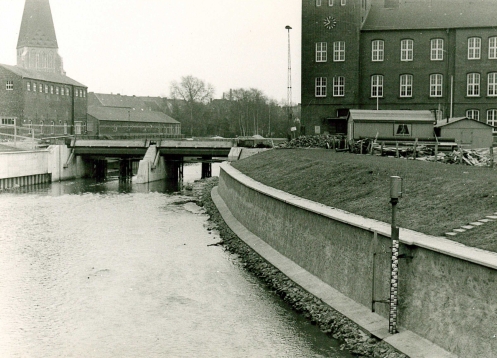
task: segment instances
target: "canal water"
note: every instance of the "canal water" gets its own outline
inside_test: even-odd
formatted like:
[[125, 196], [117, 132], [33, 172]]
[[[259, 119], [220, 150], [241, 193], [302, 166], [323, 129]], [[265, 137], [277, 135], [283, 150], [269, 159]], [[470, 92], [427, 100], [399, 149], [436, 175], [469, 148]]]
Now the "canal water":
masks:
[[[221, 246], [207, 246], [219, 241], [218, 234], [207, 230], [207, 215], [186, 196], [171, 192], [171, 184], [160, 183], [141, 185], [120, 182], [112, 179], [104, 183], [87, 180], [76, 180], [17, 189], [0, 193], [0, 357], [90, 357], [94, 358], [119, 357], [352, 357], [348, 353], [340, 351], [338, 342], [330, 339], [292, 310], [239, 265], [237, 257], [224, 251]], [[185, 181], [200, 175], [200, 167], [185, 167]]]

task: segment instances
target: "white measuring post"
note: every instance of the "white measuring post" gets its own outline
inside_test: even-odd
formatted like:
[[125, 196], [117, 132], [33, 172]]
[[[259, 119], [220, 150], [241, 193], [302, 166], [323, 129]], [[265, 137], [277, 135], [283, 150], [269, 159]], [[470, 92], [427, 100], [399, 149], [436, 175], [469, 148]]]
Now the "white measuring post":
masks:
[[396, 217], [397, 205], [400, 197], [402, 196], [402, 178], [398, 176], [390, 176], [390, 193], [392, 208], [391, 236], [392, 244], [391, 251], [392, 255], [391, 260], [390, 299], [389, 323], [389, 333], [393, 334], [397, 333], [398, 290], [399, 246], [399, 230], [396, 223]]

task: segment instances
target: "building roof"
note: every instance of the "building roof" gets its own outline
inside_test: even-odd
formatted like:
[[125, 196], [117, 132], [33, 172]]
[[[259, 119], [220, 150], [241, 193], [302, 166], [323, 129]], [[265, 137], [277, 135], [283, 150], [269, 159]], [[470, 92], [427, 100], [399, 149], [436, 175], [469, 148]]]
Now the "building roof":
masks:
[[176, 124], [181, 123], [161, 112], [149, 111], [142, 109], [137, 109], [121, 107], [109, 107], [94, 105], [88, 107], [88, 114], [97, 119], [103, 121], [117, 121], [122, 122], [129, 121], [134, 122], [153, 123]]
[[38, 80], [62, 84], [71, 85], [81, 87], [87, 87], [85, 85], [78, 82], [74, 80], [69, 77], [59, 73], [55, 73], [39, 71], [32, 70], [23, 68], [24, 67], [0, 64], [0, 66], [10, 71], [23, 78]]
[[19, 34], [17, 48], [26, 47], [54, 48], [58, 48], [56, 36], [50, 7], [49, 0], [26, 0]]
[[436, 128], [447, 126], [448, 126], [457, 122], [459, 122], [465, 120], [471, 121], [493, 128], [493, 126], [488, 124], [484, 122], [481, 122], [477, 120], [465, 117], [459, 117], [457, 118], [444, 119], [437, 121], [437, 123], [435, 125]]
[[431, 111], [427, 110], [360, 110], [350, 109], [348, 118], [354, 121], [389, 122], [418, 122], [435, 123], [435, 116]]
[[465, 28], [492, 27], [497, 26], [497, 4], [495, 0], [390, 0], [385, 2], [385, 0], [374, 0], [366, 20], [362, 28], [363, 31], [387, 30], [432, 29]]

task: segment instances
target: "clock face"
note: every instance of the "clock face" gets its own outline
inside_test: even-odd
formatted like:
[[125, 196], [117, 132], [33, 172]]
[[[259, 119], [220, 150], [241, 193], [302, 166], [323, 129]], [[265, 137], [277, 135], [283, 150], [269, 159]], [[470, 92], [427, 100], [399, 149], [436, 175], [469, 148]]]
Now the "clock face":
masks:
[[329, 30], [333, 29], [336, 25], [337, 22], [335, 18], [331, 16], [329, 16], [325, 18], [323, 22], [324, 26]]

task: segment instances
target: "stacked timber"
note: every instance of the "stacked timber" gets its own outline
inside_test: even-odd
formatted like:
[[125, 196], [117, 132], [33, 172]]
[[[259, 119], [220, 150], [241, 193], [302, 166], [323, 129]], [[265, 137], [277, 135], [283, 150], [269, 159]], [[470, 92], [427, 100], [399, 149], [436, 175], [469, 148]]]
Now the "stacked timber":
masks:
[[317, 148], [338, 149], [346, 147], [346, 140], [344, 136], [336, 136], [324, 134], [322, 135], [313, 135], [301, 136], [290, 140], [290, 141], [280, 144], [279, 148]]

